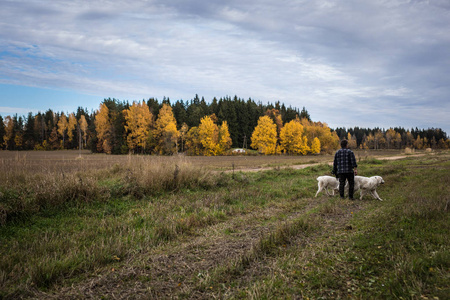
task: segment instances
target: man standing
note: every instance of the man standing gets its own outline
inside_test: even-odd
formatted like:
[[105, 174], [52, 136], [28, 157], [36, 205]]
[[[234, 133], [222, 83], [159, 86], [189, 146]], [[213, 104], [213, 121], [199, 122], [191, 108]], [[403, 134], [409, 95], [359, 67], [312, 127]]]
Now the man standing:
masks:
[[341, 199], [345, 198], [344, 197], [344, 189], [346, 180], [348, 181], [349, 189], [349, 199], [353, 201], [354, 185], [354, 176], [357, 175], [357, 166], [356, 159], [354, 154], [348, 147], [348, 141], [344, 139], [341, 142], [341, 148], [335, 154], [333, 166], [333, 172], [339, 180], [339, 191]]

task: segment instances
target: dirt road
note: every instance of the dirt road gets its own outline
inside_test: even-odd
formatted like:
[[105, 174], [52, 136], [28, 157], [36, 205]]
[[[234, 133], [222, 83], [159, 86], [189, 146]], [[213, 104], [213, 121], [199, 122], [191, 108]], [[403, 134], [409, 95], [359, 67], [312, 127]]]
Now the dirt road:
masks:
[[[292, 165], [288, 166], [268, 167], [247, 168], [243, 168], [232, 170], [228, 170], [224, 171], [225, 173], [236, 172], [255, 172], [271, 170], [276, 169], [283, 169], [287, 168], [298, 169], [302, 169], [313, 166], [322, 164], [324, 163], [309, 163], [311, 164]], [[408, 157], [416, 157], [426, 155], [424, 154], [417, 154], [413, 155], [409, 155], [387, 156], [374, 156], [373, 158], [380, 160], [395, 160], [404, 159]], [[327, 163], [330, 167], [333, 163], [332, 161]]]

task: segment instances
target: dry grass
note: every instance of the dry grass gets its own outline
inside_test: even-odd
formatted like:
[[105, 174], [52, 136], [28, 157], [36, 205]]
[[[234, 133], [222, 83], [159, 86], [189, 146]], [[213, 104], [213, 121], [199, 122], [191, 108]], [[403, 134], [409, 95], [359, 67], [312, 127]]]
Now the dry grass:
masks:
[[129, 195], [140, 198], [146, 195], [156, 195], [170, 191], [175, 191], [181, 188], [191, 188], [216, 186], [221, 178], [220, 174], [213, 174], [205, 168], [198, 166], [194, 166], [184, 157], [132, 156], [101, 156], [103, 159], [95, 159], [96, 155], [87, 154], [80, 159], [74, 151], [68, 156], [62, 155], [67, 151], [53, 152], [50, 156], [36, 152], [22, 153], [14, 155], [10, 153], [1, 160], [0, 171], [0, 225], [18, 218], [27, 217], [44, 209], [69, 204], [73, 202], [84, 203], [96, 201], [108, 201], [114, 198]]

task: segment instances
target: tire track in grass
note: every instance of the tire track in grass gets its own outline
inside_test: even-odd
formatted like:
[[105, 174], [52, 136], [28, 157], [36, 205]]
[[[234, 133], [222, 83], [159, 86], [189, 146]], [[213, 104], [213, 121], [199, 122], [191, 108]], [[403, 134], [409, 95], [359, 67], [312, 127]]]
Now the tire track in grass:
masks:
[[50, 292], [37, 292], [36, 298], [57, 299], [99, 298], [104, 296], [115, 299], [132, 298], [169, 298], [177, 296], [184, 298], [203, 298], [211, 292], [201, 289], [210, 282], [212, 276], [223, 267], [227, 268], [230, 262], [235, 263], [250, 258], [257, 249], [274, 238], [285, 225], [284, 230], [289, 230], [289, 222], [313, 211], [328, 201], [326, 197], [312, 199], [306, 198], [296, 200], [305, 202], [303, 208], [289, 211], [289, 207], [270, 207], [242, 215], [233, 216], [229, 219], [201, 230], [197, 236], [183, 236], [177, 241], [163, 245], [145, 254], [138, 254], [115, 266], [96, 271], [96, 277], [74, 284], [69, 287], [63, 287]]

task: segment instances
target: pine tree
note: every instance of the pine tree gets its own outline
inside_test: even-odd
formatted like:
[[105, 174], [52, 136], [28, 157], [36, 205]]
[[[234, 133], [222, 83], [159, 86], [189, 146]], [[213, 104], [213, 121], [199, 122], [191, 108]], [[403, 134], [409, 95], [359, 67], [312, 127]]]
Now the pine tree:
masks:
[[35, 132], [35, 119], [32, 114], [31, 112], [28, 114], [25, 126], [24, 135], [23, 135], [25, 147], [23, 148], [30, 150], [34, 149], [35, 143], [36, 143]]

